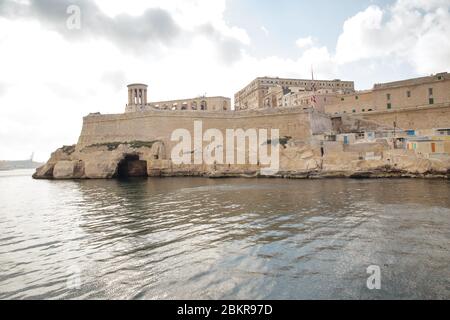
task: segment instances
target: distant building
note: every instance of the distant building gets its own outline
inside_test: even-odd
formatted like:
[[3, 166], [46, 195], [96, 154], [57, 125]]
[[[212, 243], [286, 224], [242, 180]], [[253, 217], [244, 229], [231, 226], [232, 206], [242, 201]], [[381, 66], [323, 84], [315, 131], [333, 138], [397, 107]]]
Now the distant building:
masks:
[[43, 163], [35, 162], [33, 161], [34, 153], [33, 153], [30, 158], [31, 159], [24, 160], [8, 161], [4, 161], [0, 160], [0, 171], [12, 170], [21, 169], [35, 169], [42, 165], [43, 165]]
[[[304, 92], [314, 92], [314, 90], [322, 90], [322, 89], [337, 93], [348, 94], [354, 92], [354, 81], [328, 80], [317, 80], [295, 79], [279, 78], [262, 77], [257, 78], [244, 88], [235, 94], [235, 110], [242, 110], [267, 108], [267, 98], [270, 102], [270, 107], [281, 107], [279, 100], [274, 104], [273, 91], [283, 92], [283, 95], [293, 91]], [[278, 95], [277, 100], [281, 98]]]

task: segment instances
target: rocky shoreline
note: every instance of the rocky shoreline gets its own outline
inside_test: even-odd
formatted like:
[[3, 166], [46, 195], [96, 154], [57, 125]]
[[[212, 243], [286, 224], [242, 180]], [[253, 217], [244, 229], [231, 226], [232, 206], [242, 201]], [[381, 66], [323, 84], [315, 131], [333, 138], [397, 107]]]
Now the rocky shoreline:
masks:
[[234, 178], [271, 178], [294, 179], [327, 179], [340, 178], [363, 179], [399, 178], [450, 179], [450, 159], [439, 160], [419, 157], [404, 150], [384, 150], [379, 160], [362, 160], [360, 155], [349, 152], [335, 152], [322, 157], [316, 147], [310, 144], [290, 142], [281, 152], [279, 173], [269, 176], [262, 175], [259, 166], [236, 166], [216, 165], [212, 166], [200, 165], [174, 165], [170, 160], [164, 159], [165, 151], [163, 142], [155, 141], [148, 143], [122, 143], [97, 145], [82, 149], [78, 149], [76, 145], [63, 147], [54, 152], [49, 160], [45, 165], [38, 168], [33, 176], [34, 179], [52, 179], [56, 180], [77, 179], [112, 179], [121, 177], [121, 167], [126, 164], [127, 174], [131, 176], [152, 177], [205, 177], [213, 179]]

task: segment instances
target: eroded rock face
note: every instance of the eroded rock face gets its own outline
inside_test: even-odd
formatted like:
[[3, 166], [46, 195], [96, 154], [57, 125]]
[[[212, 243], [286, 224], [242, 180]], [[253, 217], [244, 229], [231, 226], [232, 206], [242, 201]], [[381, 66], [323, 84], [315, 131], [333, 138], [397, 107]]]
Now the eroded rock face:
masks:
[[[75, 145], [70, 146], [64, 146], [52, 153], [50, 158], [46, 164], [38, 168], [32, 178], [39, 179], [51, 179], [55, 178], [54, 171], [56, 164], [59, 162], [71, 161], [76, 149]], [[73, 174], [69, 174], [67, 178], [73, 178]]]
[[49, 163], [46, 164], [36, 169], [36, 171], [33, 175], [33, 178], [36, 179], [53, 179], [54, 177], [53, 173], [55, 164]]
[[[48, 162], [43, 166], [37, 169], [34, 178], [41, 179], [109, 179], [121, 176], [171, 176], [242, 177], [257, 177], [262, 175], [262, 165], [235, 165], [231, 164], [197, 165], [176, 165], [166, 158], [166, 151], [163, 142], [138, 142], [134, 143], [118, 143], [90, 146], [80, 150], [74, 146], [64, 147], [54, 152]], [[413, 151], [401, 150], [389, 150], [387, 146], [379, 143], [355, 145], [344, 148], [335, 143], [322, 145], [312, 141], [291, 141], [280, 149], [280, 170], [274, 177], [305, 178], [342, 177], [362, 178], [367, 177], [450, 177], [450, 157], [439, 159], [429, 159], [416, 155]]]
[[54, 152], [48, 162], [43, 166], [37, 169], [33, 177], [36, 179], [108, 179], [116, 177], [119, 172], [119, 166], [127, 157], [132, 156], [134, 160], [130, 162], [129, 176], [138, 176], [147, 175], [148, 169], [147, 163], [156, 159], [163, 159], [165, 155], [164, 152], [164, 146], [162, 142], [145, 142], [139, 141], [132, 143], [122, 143], [106, 144], [91, 146], [81, 149], [77, 149], [76, 146], [65, 147], [61, 148]]

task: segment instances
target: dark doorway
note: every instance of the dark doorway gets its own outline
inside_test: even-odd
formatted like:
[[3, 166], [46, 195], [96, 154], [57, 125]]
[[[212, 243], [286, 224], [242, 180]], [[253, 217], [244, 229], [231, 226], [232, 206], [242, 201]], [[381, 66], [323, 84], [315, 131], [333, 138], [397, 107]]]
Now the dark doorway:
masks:
[[139, 177], [147, 177], [147, 162], [139, 159], [139, 155], [126, 155], [124, 159], [119, 162], [118, 167], [117, 176], [118, 178]]

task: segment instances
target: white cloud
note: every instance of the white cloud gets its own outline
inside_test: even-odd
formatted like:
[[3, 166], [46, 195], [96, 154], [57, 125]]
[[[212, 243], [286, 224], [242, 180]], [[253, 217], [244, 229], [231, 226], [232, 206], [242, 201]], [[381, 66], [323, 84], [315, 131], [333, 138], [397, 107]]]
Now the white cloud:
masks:
[[269, 34], [270, 34], [268, 30], [265, 26], [261, 26], [260, 28], [263, 33], [267, 36], [269, 36]]
[[309, 37], [301, 38], [299, 38], [296, 42], [296, 46], [301, 49], [304, 49], [309, 48], [313, 46], [315, 42], [313, 38], [310, 35]]
[[336, 61], [341, 64], [358, 61], [364, 59], [392, 59], [399, 58], [411, 64], [415, 71], [421, 74], [426, 73], [433, 73], [450, 69], [450, 0], [399, 0], [392, 6], [383, 9], [377, 6], [372, 6], [350, 18], [345, 22], [343, 31], [338, 40], [336, 51]]

